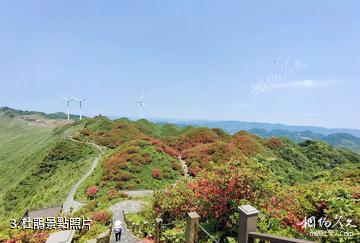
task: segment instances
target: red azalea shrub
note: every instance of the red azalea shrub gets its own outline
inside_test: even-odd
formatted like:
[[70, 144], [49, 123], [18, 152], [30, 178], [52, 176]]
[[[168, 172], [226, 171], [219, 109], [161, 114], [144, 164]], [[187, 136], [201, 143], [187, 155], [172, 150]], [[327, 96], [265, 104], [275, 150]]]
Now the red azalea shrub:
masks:
[[177, 150], [169, 146], [168, 146], [159, 140], [152, 138], [148, 138], [149, 143], [156, 146], [156, 151], [160, 153], [161, 152], [165, 153], [169, 155], [174, 158], [178, 158], [180, 154]]
[[227, 143], [220, 141], [211, 143], [205, 144], [200, 144], [190, 149], [184, 150], [182, 153], [182, 159], [188, 164], [189, 168], [190, 175], [196, 176], [201, 170], [210, 168], [216, 164], [228, 163], [232, 159], [236, 159], [236, 161], [244, 161], [247, 159], [245, 155], [231, 143]]
[[143, 162], [144, 164], [148, 164], [152, 162], [152, 155], [150, 153], [147, 153], [143, 154]]
[[21, 231], [20, 233], [16, 235], [13, 239], [7, 240], [6, 243], [25, 242], [31, 242], [44, 243], [46, 242], [48, 237], [48, 233], [46, 232], [38, 232], [34, 233], [34, 232]]
[[161, 170], [157, 168], [153, 168], [155, 169], [152, 169], [151, 174], [152, 177], [156, 179], [160, 179], [161, 177]]
[[234, 147], [238, 149], [247, 157], [259, 155], [264, 153], [264, 148], [262, 144], [261, 143], [260, 138], [247, 132], [242, 131], [236, 134], [235, 134], [233, 139], [231, 143]]
[[114, 199], [118, 197], [119, 197], [119, 191], [117, 190], [111, 189], [113, 190], [109, 190], [107, 193], [107, 198], [110, 200]]
[[198, 163], [191, 163], [193, 164], [189, 167], [188, 168], [188, 173], [192, 176], [196, 176], [201, 172], [202, 168], [199, 167]]
[[301, 216], [303, 209], [302, 205], [297, 201], [293, 199], [294, 195], [288, 194], [290, 195], [283, 195], [280, 197], [273, 196], [267, 200], [269, 201], [267, 202], [262, 201], [259, 205], [259, 207], [263, 208], [266, 213], [277, 219], [281, 220], [284, 226], [289, 226], [295, 229], [301, 233], [305, 233], [300, 224], [301, 222]]
[[266, 139], [265, 146], [266, 146], [273, 149], [274, 148], [279, 148], [284, 146], [284, 145], [283, 141], [279, 138], [275, 137], [272, 137], [267, 140]]
[[286, 195], [275, 181], [268, 177], [263, 177], [267, 170], [256, 166], [252, 168], [245, 167], [241, 164], [232, 162], [223, 164], [214, 168], [213, 170], [200, 172], [196, 178], [179, 181], [175, 187], [171, 186], [162, 191], [155, 194], [155, 210], [161, 217], [165, 217], [169, 221], [184, 218], [189, 211], [195, 211], [199, 213], [201, 217], [217, 221], [221, 218], [225, 221], [226, 228], [236, 227], [233, 221], [234, 215], [238, 213], [238, 206], [244, 203], [249, 203], [256, 208], [261, 209], [268, 215], [277, 219], [283, 223], [284, 227], [289, 226], [301, 232], [297, 224], [301, 223], [300, 216], [302, 214], [301, 203], [290, 197], [295, 195]]
[[181, 180], [176, 183], [176, 188], [170, 186], [160, 191], [154, 191], [154, 207], [157, 214], [166, 222], [172, 222], [172, 221], [185, 218], [187, 213], [193, 211], [197, 211], [197, 207], [195, 204], [194, 195], [193, 191], [189, 189], [186, 180]]
[[241, 199], [246, 198], [251, 198], [251, 192], [247, 177], [239, 168], [234, 165], [225, 164], [225, 166], [221, 166], [210, 172], [204, 171], [196, 178], [189, 181], [190, 182], [182, 181], [178, 182], [176, 188], [170, 187], [160, 193], [155, 195], [155, 208], [159, 214], [166, 215], [172, 219], [179, 217], [182, 217], [191, 210], [197, 211], [203, 218], [212, 217], [217, 219], [229, 214], [229, 212], [234, 210], [233, 205], [238, 206], [237, 202]]
[[229, 166], [223, 166], [211, 172], [206, 172], [202, 174], [200, 178], [192, 182], [189, 182], [188, 186], [194, 193], [201, 207], [200, 215], [206, 216], [210, 215], [217, 219], [222, 216], [227, 214], [233, 209], [231, 206], [233, 202], [243, 198], [249, 198], [251, 193], [247, 178], [239, 168], [234, 165]]
[[97, 211], [99, 212], [94, 212], [91, 217], [91, 221], [92, 219], [95, 223], [96, 222], [103, 224], [109, 224], [111, 220], [112, 215], [111, 214], [109, 211]]
[[91, 198], [92, 196], [93, 198], [98, 191], [98, 188], [95, 186], [92, 186], [88, 187], [88, 188], [86, 192], [86, 195]]

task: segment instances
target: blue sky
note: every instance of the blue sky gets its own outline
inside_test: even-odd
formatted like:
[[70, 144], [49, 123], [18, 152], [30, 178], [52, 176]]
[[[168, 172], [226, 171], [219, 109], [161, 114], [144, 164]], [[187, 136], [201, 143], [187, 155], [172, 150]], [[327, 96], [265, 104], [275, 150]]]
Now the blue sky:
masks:
[[[135, 102], [146, 86], [147, 90], [144, 100], [147, 109], [144, 113], [145, 118], [232, 120], [271, 122], [299, 125], [317, 125], [327, 127], [360, 128], [359, 98], [360, 84], [360, 16], [358, 12], [360, 5], [359, 1], [325, 1], [307, 0], [287, 1], [74, 1], [1, 1], [0, 15], [0, 105], [49, 112], [66, 110], [59, 92], [88, 98], [84, 107], [85, 114], [92, 115], [99, 114], [136, 117], [140, 114]], [[74, 102], [71, 107], [72, 113], [78, 113], [78, 105]]]

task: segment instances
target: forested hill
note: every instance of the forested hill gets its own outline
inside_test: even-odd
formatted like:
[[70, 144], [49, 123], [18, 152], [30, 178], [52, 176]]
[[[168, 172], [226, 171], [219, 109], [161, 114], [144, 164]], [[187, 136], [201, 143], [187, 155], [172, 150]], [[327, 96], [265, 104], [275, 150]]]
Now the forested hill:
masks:
[[[2, 185], [0, 192], [0, 220], [21, 216], [26, 207], [37, 208], [61, 203], [71, 187], [87, 170], [96, 154], [94, 148], [82, 142], [91, 141], [106, 148], [106, 153], [92, 175], [84, 182], [76, 193], [76, 199], [85, 203], [85, 207], [81, 210], [81, 216], [92, 217], [107, 214], [103, 210], [127, 196], [121, 190], [156, 190], [154, 197], [152, 211], [146, 215], [148, 223], [156, 217], [162, 217], [165, 222], [174, 222], [181, 229], [186, 212], [195, 210], [202, 216], [202, 223], [209, 231], [222, 237], [235, 237], [236, 231], [237, 205], [250, 204], [262, 211], [259, 217], [259, 231], [280, 235], [308, 239], [310, 234], [298, 226], [305, 216], [317, 215], [333, 221], [340, 212], [344, 218], [354, 219], [353, 223], [358, 225], [360, 216], [359, 198], [360, 162], [360, 155], [348, 149], [335, 147], [323, 141], [308, 140], [297, 143], [289, 139], [280, 137], [261, 137], [245, 131], [241, 131], [231, 135], [222, 129], [153, 123], [143, 119], [134, 122], [125, 118], [114, 120], [99, 116], [78, 121], [48, 123], [49, 118], [40, 123], [24, 120], [25, 114], [4, 108], [0, 113], [0, 181]], [[83, 232], [81, 236], [83, 240], [98, 234], [97, 230], [108, 229], [107, 221], [94, 221], [93, 231]], [[7, 237], [1, 234], [9, 227], [4, 224], [0, 231], [0, 239]], [[225, 224], [220, 228], [211, 227], [221, 220]], [[183, 161], [188, 168], [189, 176], [184, 176]], [[357, 227], [350, 230], [358, 234]], [[73, 140], [63, 139], [71, 135]]]
[[344, 133], [351, 134], [355, 136], [360, 137], [360, 129], [336, 128], [327, 128], [315, 126], [300, 126], [279, 124], [259, 122], [230, 121], [172, 121], [175, 123], [181, 125], [189, 125], [206, 127], [213, 128], [220, 128], [232, 134], [233, 134], [241, 130], [245, 130], [248, 131], [252, 129], [264, 129], [267, 131], [277, 130], [281, 130], [291, 132], [299, 132], [310, 131], [317, 134], [328, 135], [336, 133]]
[[91, 160], [95, 155], [96, 151], [90, 146], [75, 143], [64, 139], [67, 136], [73, 135], [83, 127], [83, 123], [79, 121], [74, 122], [62, 120], [46, 119], [47, 115], [40, 115], [43, 113], [24, 112], [6, 108], [0, 109], [0, 181], [1, 185], [0, 190], [0, 242], [1, 240], [2, 226], [8, 228], [8, 220], [11, 216], [17, 219], [22, 216], [27, 208], [38, 208], [62, 204], [64, 199], [70, 188], [87, 169], [90, 168]]
[[[15, 109], [7, 107], [0, 107], [0, 113], [3, 113], [8, 115], [9, 116], [29, 116], [34, 115], [32, 116], [37, 116], [48, 119], [67, 119], [67, 114], [63, 113], [64, 112], [48, 113], [36, 111], [27, 111]], [[70, 119], [75, 120], [79, 119], [79, 117], [78, 115], [70, 114]]]
[[274, 136], [279, 137], [285, 137], [290, 139], [295, 142], [299, 142], [307, 140], [321, 140], [337, 147], [344, 147], [360, 153], [360, 130], [354, 129], [331, 129], [319, 127], [307, 126], [291, 126], [280, 124], [263, 123], [255, 122], [231, 121], [188, 121], [186, 122], [175, 122], [180, 126], [186, 126], [191, 125], [197, 127], [219, 128], [222, 129], [230, 134], [234, 134], [242, 130], [255, 134], [262, 137], [267, 138]]
[[308, 140], [320, 140], [330, 144], [337, 147], [342, 147], [350, 149], [356, 152], [360, 153], [360, 138], [348, 133], [336, 133], [328, 135], [324, 135], [319, 133], [315, 133], [310, 131], [296, 132], [291, 132], [287, 130], [274, 130], [268, 131], [264, 129], [251, 129], [249, 132], [257, 135], [263, 137], [268, 138], [273, 136], [280, 137], [285, 137], [290, 139], [295, 142], [300, 142]]
[[[207, 225], [209, 230], [215, 233], [212, 226], [217, 225], [220, 219], [225, 223], [220, 232], [215, 232], [220, 237], [233, 237], [236, 233], [237, 205], [250, 204], [261, 210], [259, 230], [267, 233], [308, 239], [309, 233], [298, 227], [304, 217], [314, 215], [334, 221], [337, 215], [342, 214], [344, 218], [353, 218], [355, 224], [359, 224], [360, 210], [357, 201], [359, 197], [358, 189], [360, 176], [360, 155], [347, 149], [335, 147], [323, 141], [311, 140], [296, 143], [287, 138], [271, 137], [266, 139], [244, 131], [230, 135], [219, 128], [191, 127], [179, 127], [172, 124], [155, 124], [145, 120], [131, 121], [127, 119], [110, 120], [102, 115], [88, 120], [76, 139], [90, 140], [109, 148], [112, 151], [104, 161], [100, 170], [82, 186], [77, 195], [90, 203], [93, 199], [86, 198], [87, 189], [99, 184], [96, 200], [107, 200], [106, 196], [118, 190], [160, 189], [155, 196], [154, 203], [155, 215], [161, 217], [167, 222], [179, 222], [179, 229], [188, 210], [195, 210], [202, 215], [203, 225]], [[179, 177], [184, 174], [179, 163], [179, 157], [188, 165], [189, 177]], [[358, 230], [353, 228], [349, 229], [357, 234]], [[334, 242], [340, 241], [340, 238], [333, 238]]]
[[214, 128], [213, 129], [197, 127], [179, 127], [172, 124], [155, 124], [143, 119], [136, 121], [132, 121], [125, 119], [111, 120], [103, 116], [99, 116], [87, 121], [84, 128], [80, 133], [80, 137], [84, 137], [109, 148], [116, 148], [136, 139], [147, 140], [157, 140], [174, 153], [178, 153], [188, 164], [191, 173], [195, 175], [204, 168], [209, 168], [219, 163], [223, 163], [232, 159], [242, 159], [256, 155], [261, 156], [262, 160], [268, 164], [270, 169], [279, 174], [293, 172], [292, 176], [305, 173], [298, 171], [320, 171], [323, 169], [330, 169], [342, 164], [353, 163], [358, 163], [360, 160], [360, 156], [350, 150], [342, 148], [337, 148], [323, 141], [313, 140], [308, 140], [297, 143], [285, 138], [278, 138], [274, 137], [266, 138], [262, 138], [247, 132], [241, 131], [233, 135], [230, 135], [220, 129]]

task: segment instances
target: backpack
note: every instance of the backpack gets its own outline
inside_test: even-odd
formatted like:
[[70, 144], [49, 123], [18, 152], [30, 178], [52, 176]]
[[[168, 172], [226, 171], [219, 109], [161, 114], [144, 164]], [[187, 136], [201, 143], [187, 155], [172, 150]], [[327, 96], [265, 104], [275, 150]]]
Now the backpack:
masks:
[[121, 233], [122, 230], [121, 227], [115, 227], [114, 230], [115, 233]]

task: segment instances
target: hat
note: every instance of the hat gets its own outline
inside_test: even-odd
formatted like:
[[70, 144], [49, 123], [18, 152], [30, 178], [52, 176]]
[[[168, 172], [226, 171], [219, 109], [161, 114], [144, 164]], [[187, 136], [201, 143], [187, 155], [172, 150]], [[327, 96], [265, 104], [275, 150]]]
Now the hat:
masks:
[[120, 226], [121, 225], [121, 221], [120, 220], [116, 220], [115, 222], [115, 226]]

